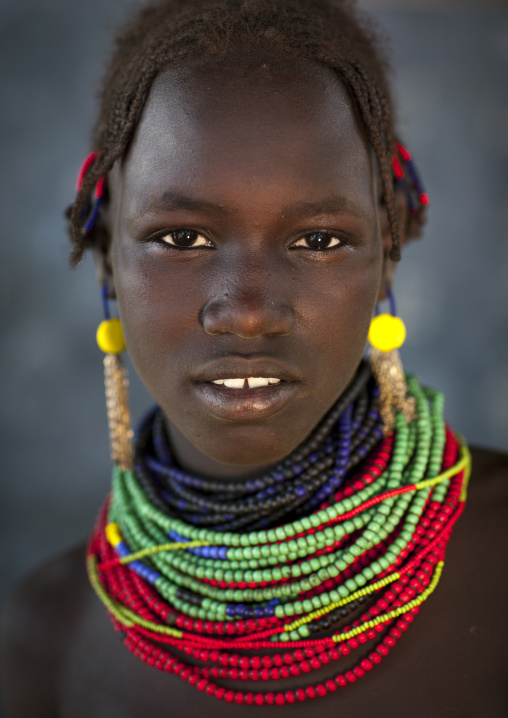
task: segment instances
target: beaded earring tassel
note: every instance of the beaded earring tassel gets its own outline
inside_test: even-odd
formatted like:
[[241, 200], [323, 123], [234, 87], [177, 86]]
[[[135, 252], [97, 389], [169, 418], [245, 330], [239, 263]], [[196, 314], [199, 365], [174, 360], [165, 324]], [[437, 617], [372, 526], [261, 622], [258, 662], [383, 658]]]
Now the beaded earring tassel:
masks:
[[[104, 284], [102, 290], [102, 297], [105, 320], [99, 325], [96, 336], [98, 345], [104, 353], [105, 388], [109, 431], [112, 461], [122, 470], [133, 469], [133, 456], [132, 443], [133, 435], [128, 398], [128, 376], [120, 355], [126, 349], [120, 318], [111, 318], [109, 306], [108, 287]], [[91, 209], [83, 224], [82, 231], [85, 235], [92, 231], [97, 220], [104, 199], [105, 185], [105, 178], [101, 177], [96, 185]], [[94, 150], [83, 162], [78, 175], [76, 188], [79, 193], [86, 175], [100, 154]]]
[[133, 468], [132, 449], [132, 442], [133, 434], [128, 403], [128, 379], [126, 369], [118, 355], [108, 354], [104, 357], [105, 385], [108, 421], [112, 460], [121, 470], [128, 470]]
[[408, 395], [406, 380], [398, 349], [403, 344], [406, 334], [405, 326], [401, 319], [395, 316], [395, 305], [392, 293], [388, 291], [388, 297], [390, 302], [391, 314], [380, 314], [372, 319], [368, 337], [370, 343], [369, 358], [372, 370], [380, 389], [380, 409], [385, 434], [391, 432], [395, 426], [396, 413], [401, 413], [408, 423], [412, 421], [416, 413], [414, 398]]
[[104, 363], [106, 400], [112, 461], [122, 470], [133, 469], [133, 458], [132, 443], [133, 435], [128, 398], [128, 379], [127, 372], [120, 355], [126, 348], [120, 319], [110, 317], [107, 291], [107, 285], [103, 286], [103, 299], [105, 319], [99, 326], [97, 333], [97, 342], [100, 348], [105, 352]]

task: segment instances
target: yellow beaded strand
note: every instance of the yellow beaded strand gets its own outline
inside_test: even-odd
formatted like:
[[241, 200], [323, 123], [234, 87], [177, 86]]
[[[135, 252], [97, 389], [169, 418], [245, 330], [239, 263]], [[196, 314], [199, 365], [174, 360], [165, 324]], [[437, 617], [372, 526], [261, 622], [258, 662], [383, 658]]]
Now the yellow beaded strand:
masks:
[[[465, 473], [463, 487], [467, 487], [467, 483], [469, 479], [471, 466], [471, 457], [470, 452], [466, 444], [462, 443], [460, 451], [460, 458], [457, 463], [442, 473], [435, 477], [421, 481], [415, 484], [416, 489], [419, 490], [433, 486], [444, 481], [465, 469]], [[461, 493], [461, 500], [464, 500]]]
[[[142, 618], [130, 610], [113, 601], [105, 592], [98, 579], [96, 558], [90, 555], [87, 559], [87, 569], [91, 584], [97, 594], [108, 610], [119, 622], [128, 627], [136, 624], [162, 635], [170, 635], [177, 638], [182, 638], [184, 632], [168, 627], [164, 627]], [[423, 603], [436, 588], [439, 582], [444, 565], [444, 561], [438, 561], [433, 578], [427, 589], [417, 598], [400, 607], [367, 622], [345, 633], [338, 633], [331, 636], [332, 640], [336, 643], [348, 640], [363, 632], [408, 612]]]
[[149, 630], [165, 635], [169, 635], [178, 638], [182, 638], [183, 632], [177, 629], [159, 625], [143, 618], [134, 612], [113, 600], [109, 596], [104, 590], [98, 578], [97, 561], [95, 557], [91, 555], [87, 557], [87, 570], [90, 582], [94, 590], [109, 612], [124, 626], [129, 627], [134, 625], [141, 626]]
[[336, 608], [343, 606], [357, 599], [381, 588], [399, 579], [401, 575], [398, 571], [365, 588], [360, 589], [346, 598], [340, 600], [330, 604], [324, 609], [319, 609], [291, 623], [284, 628], [284, 632], [288, 632], [297, 628], [311, 621], [316, 618], [320, 618]]
[[[202, 541], [191, 541], [189, 542], [174, 542], [157, 545], [140, 550], [119, 558], [119, 564], [127, 564], [131, 562], [160, 552], [193, 548], [213, 545], [208, 542]], [[111, 546], [114, 547], [123, 541], [119, 525], [111, 521], [106, 527], [105, 531], [106, 537]]]
[[129, 627], [136, 624], [136, 620], [132, 621], [124, 617], [122, 621], [119, 617], [121, 606], [109, 596], [103, 588], [98, 578], [97, 565], [96, 557], [89, 555], [86, 563], [88, 576], [93, 589], [108, 611], [120, 620], [125, 626]]
[[438, 584], [444, 565], [444, 561], [439, 561], [436, 566], [433, 578], [427, 589], [417, 598], [400, 607], [367, 622], [345, 633], [335, 634], [331, 637], [334, 642], [342, 642], [349, 639], [378, 625], [408, 612], [413, 608], [418, 606], [426, 600], [430, 594], [434, 591]]

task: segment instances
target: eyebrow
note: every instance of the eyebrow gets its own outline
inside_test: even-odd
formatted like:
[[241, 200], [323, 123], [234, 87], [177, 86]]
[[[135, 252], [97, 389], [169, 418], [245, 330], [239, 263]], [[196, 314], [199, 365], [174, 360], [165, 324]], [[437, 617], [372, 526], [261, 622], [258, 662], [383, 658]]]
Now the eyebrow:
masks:
[[367, 213], [349, 199], [339, 196], [335, 196], [316, 202], [310, 202], [298, 201], [286, 209], [294, 214], [298, 216], [318, 216], [332, 214], [338, 214], [346, 212], [350, 213], [360, 218], [365, 218]]
[[[294, 216], [299, 218], [304, 217], [311, 217], [338, 214], [346, 212], [363, 219], [367, 217], [367, 213], [356, 204], [347, 198], [339, 196], [333, 196], [316, 202], [298, 201], [280, 208], [281, 214]], [[228, 213], [228, 206], [224, 203], [217, 203], [191, 197], [167, 190], [158, 198], [150, 202], [147, 208], [147, 212], [156, 211], [163, 211], [182, 210], [212, 213]]]
[[176, 210], [226, 212], [224, 205], [190, 197], [173, 192], [166, 191], [159, 197], [149, 202], [147, 209], [149, 211], [167, 211]]

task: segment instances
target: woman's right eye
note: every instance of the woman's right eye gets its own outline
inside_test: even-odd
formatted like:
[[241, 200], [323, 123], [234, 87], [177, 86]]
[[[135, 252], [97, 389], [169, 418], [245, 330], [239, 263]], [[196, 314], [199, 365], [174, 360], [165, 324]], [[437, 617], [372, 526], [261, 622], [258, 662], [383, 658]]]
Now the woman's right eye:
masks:
[[213, 247], [212, 242], [195, 230], [179, 229], [168, 232], [168, 233], [161, 236], [160, 240], [169, 245], [181, 249], [191, 249], [203, 247]]

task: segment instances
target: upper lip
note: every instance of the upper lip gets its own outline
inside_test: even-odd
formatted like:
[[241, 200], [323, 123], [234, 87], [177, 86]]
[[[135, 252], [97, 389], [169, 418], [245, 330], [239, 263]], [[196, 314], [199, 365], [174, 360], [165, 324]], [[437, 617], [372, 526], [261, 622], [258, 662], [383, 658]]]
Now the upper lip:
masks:
[[276, 359], [269, 357], [261, 357], [257, 358], [234, 356], [230, 356], [219, 359], [213, 360], [205, 364], [196, 371], [195, 376], [195, 381], [213, 381], [218, 379], [235, 378], [266, 377], [264, 378], [278, 378], [284, 381], [300, 381], [301, 377], [294, 369]]

